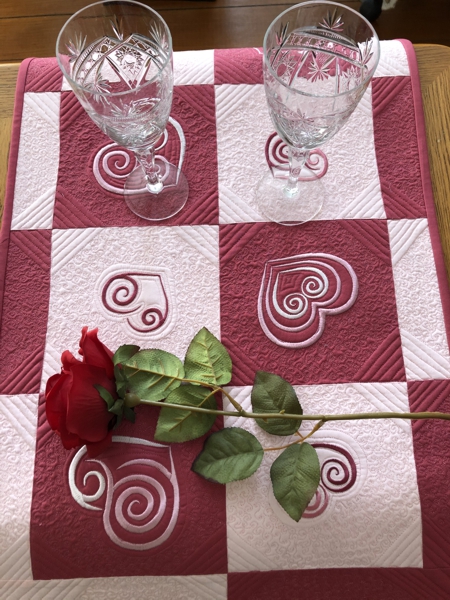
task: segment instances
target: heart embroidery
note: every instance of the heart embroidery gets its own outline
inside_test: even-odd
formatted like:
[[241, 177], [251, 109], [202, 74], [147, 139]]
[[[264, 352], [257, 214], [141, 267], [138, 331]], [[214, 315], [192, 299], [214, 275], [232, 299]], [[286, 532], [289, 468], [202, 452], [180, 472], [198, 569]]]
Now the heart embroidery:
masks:
[[[274, 178], [287, 178], [289, 173], [288, 145], [279, 137], [277, 133], [272, 133], [267, 140], [265, 150], [266, 160]], [[304, 174], [300, 176], [299, 180], [306, 181], [316, 178], [320, 178], [324, 176], [328, 169], [328, 159], [322, 150], [318, 149], [314, 149], [310, 153], [306, 166], [313, 174]]]
[[[93, 171], [95, 178], [101, 187], [107, 191], [122, 195], [127, 194], [139, 194], [145, 191], [145, 187], [138, 190], [124, 190], [125, 179], [136, 168], [137, 162], [133, 152], [115, 143], [111, 143], [100, 148], [94, 158], [93, 165]], [[186, 145], [186, 139], [181, 125], [174, 118], [169, 117], [168, 125], [155, 148], [155, 160], [160, 169], [160, 173], [163, 183], [167, 175], [165, 166], [169, 162], [176, 165], [180, 172], [184, 161]], [[177, 180], [165, 183], [166, 187], [177, 186]]]
[[154, 266], [134, 268], [126, 265], [116, 265], [103, 272], [97, 283], [97, 296], [102, 311], [108, 318], [113, 319], [130, 328], [133, 334], [143, 336], [147, 339], [157, 340], [165, 336], [172, 330], [176, 320], [176, 310], [174, 288], [171, 274], [168, 269]]
[[358, 282], [355, 272], [347, 262], [333, 255], [316, 253], [300, 255], [284, 258], [271, 260], [266, 263], [260, 289], [258, 304], [258, 315], [260, 324], [267, 337], [278, 345], [291, 348], [300, 348], [310, 346], [320, 338], [325, 328], [325, 322], [327, 314], [339, 314], [349, 309], [355, 302], [358, 290]]
[[[73, 456], [68, 469], [68, 478], [71, 495], [80, 506], [89, 511], [98, 511], [102, 516], [104, 530], [112, 542], [118, 546], [130, 550], [145, 551], [162, 545], [169, 539], [177, 523], [180, 509], [180, 494], [171, 447], [139, 438], [119, 436], [112, 436], [112, 447], [103, 452], [100, 458], [93, 459], [88, 457], [85, 445]], [[94, 518], [94, 526], [98, 526], [99, 520]], [[118, 449], [121, 444], [124, 448]]]

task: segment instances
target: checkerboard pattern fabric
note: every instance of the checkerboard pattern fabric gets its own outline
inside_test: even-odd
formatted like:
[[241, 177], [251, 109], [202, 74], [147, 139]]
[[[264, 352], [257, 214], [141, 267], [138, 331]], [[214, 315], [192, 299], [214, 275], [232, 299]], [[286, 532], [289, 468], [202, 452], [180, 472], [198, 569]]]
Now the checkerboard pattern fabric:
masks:
[[[323, 168], [328, 200], [318, 220], [296, 228], [267, 223], [255, 204], [254, 191], [261, 174], [286, 167], [266, 109], [260, 48], [176, 53], [174, 57], [175, 88], [171, 119], [157, 152], [183, 168], [191, 189], [186, 207], [170, 220], [154, 225], [129, 212], [121, 194], [124, 175], [134, 168], [133, 156], [110, 140], [92, 123], [65, 82], [54, 59], [28, 59], [19, 72], [0, 260], [2, 321], [0, 335], [0, 594], [2, 598], [65, 599], [134, 598], [194, 600], [283, 600], [303, 595], [313, 600], [436, 600], [450, 597], [450, 519], [449, 515], [450, 429], [444, 422], [375, 421], [327, 423], [312, 439], [322, 465], [320, 488], [299, 524], [292, 521], [274, 499], [268, 474], [276, 453], [266, 453], [260, 470], [247, 480], [221, 486], [200, 478], [189, 469], [204, 440], [167, 446], [153, 442], [157, 411], [137, 408], [136, 425], [122, 424], [109, 449], [92, 461], [83, 449], [66, 452], [46, 422], [42, 396], [48, 377], [60, 370], [60, 355], [67, 348], [75, 353], [82, 326], [99, 327], [99, 337], [111, 350], [126, 342], [165, 349], [183, 358], [190, 340], [204, 325], [224, 342], [235, 365], [229, 389], [244, 407], [250, 407], [250, 392], [256, 369], [275, 372], [293, 383], [306, 413], [450, 410], [449, 296], [433, 206], [416, 58], [409, 41], [382, 42], [382, 58], [372, 83], [347, 125], [314, 156]], [[327, 285], [321, 301], [310, 297], [302, 314], [295, 311], [302, 272]], [[280, 441], [240, 418], [228, 417], [214, 426], [241, 426], [253, 432], [267, 448]], [[152, 310], [159, 315], [155, 326], [142, 316]]]

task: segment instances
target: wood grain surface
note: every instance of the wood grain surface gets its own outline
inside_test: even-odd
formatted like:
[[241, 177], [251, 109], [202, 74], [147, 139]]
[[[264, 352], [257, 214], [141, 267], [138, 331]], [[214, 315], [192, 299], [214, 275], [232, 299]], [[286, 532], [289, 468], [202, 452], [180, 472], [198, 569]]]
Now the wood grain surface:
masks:
[[434, 197], [440, 234], [447, 271], [447, 278], [450, 283], [450, 140], [450, 47], [422, 45], [417, 45], [416, 52], [420, 73], [430, 166]]
[[[283, 0], [140, 0], [162, 14], [172, 32], [175, 50], [261, 46], [266, 29], [275, 16], [294, 3]], [[54, 55], [57, 35], [65, 21], [76, 11], [90, 3], [89, 0], [0, 0], [0, 62], [18, 61], [30, 56], [42, 57]], [[406, 38], [415, 43], [428, 43], [450, 45], [450, 0], [397, 0], [393, 9], [384, 11], [374, 24], [380, 39]], [[340, 0], [340, 3], [359, 11], [361, 0]]]
[[12, 123], [14, 102], [15, 87], [19, 65], [17, 64], [0, 65], [0, 219], [3, 212], [3, 206], [5, 194], [7, 168], [9, 153], [9, 147]]
[[[416, 46], [422, 90], [432, 182], [439, 226], [448, 275], [450, 280], [450, 120], [450, 47], [424, 44]], [[14, 91], [18, 68], [18, 64], [0, 64], [0, 198], [3, 205], [9, 146], [14, 100]], [[194, 42], [190, 49], [196, 48]]]

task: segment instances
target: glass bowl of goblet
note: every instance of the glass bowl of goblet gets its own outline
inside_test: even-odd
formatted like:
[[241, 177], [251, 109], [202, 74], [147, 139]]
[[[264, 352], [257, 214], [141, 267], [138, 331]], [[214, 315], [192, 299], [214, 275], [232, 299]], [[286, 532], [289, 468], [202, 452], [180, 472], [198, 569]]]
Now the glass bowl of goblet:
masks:
[[126, 179], [123, 188], [124, 198], [130, 210], [146, 220], [159, 221], [177, 214], [185, 205], [188, 195], [188, 182], [180, 169], [155, 152], [165, 131], [171, 110], [173, 90], [172, 43], [170, 31], [161, 16], [146, 5], [129, 0], [108, 0], [90, 5], [77, 12], [65, 23], [57, 39], [56, 54], [59, 65], [70, 86], [89, 116], [104, 133], [120, 146], [130, 151], [135, 159], [135, 167]]
[[288, 225], [307, 222], [318, 217], [327, 195], [327, 188], [312, 167], [314, 160], [310, 153], [324, 144], [340, 131], [352, 114], [363, 96], [377, 67], [380, 54], [379, 40], [373, 27], [361, 14], [346, 6], [333, 2], [314, 0], [293, 6], [279, 15], [268, 28], [264, 41], [264, 85], [270, 116], [276, 131], [288, 148], [289, 170], [276, 174], [266, 173], [260, 181], [256, 191], [256, 199], [260, 212], [269, 220]]

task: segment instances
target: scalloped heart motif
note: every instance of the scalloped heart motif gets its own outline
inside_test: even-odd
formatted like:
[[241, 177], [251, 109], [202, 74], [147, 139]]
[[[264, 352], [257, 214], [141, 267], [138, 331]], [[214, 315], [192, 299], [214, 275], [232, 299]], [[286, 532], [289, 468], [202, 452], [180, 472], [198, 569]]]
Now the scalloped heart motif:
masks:
[[[273, 177], [284, 179], [288, 177], [289, 171], [288, 145], [274, 132], [268, 137], [265, 148], [265, 154], [267, 163], [271, 171]], [[312, 174], [306, 175], [304, 174], [300, 176], [299, 181], [305, 181], [323, 177], [326, 173], [328, 169], [328, 159], [324, 152], [320, 149], [313, 149], [310, 153], [306, 166]]]
[[358, 291], [358, 281], [355, 272], [347, 262], [340, 258], [329, 254], [313, 253], [270, 260], [265, 265], [258, 301], [258, 315], [260, 324], [267, 337], [278, 345], [290, 348], [300, 348], [310, 346], [320, 338], [325, 328], [326, 316], [339, 314], [349, 309], [355, 302]]
[[[134, 153], [114, 142], [101, 147], [94, 157], [92, 169], [96, 180], [101, 187], [110, 192], [122, 195], [131, 194], [140, 194], [145, 192], [145, 188], [130, 191], [124, 189], [125, 178], [136, 168], [137, 163]], [[159, 166], [162, 179], [166, 187], [176, 186], [178, 181], [164, 181], [167, 177], [165, 166], [168, 162], [176, 165], [179, 173], [183, 165], [186, 147], [186, 141], [183, 129], [180, 124], [173, 117], [169, 117], [168, 125], [155, 148], [155, 161]]]

